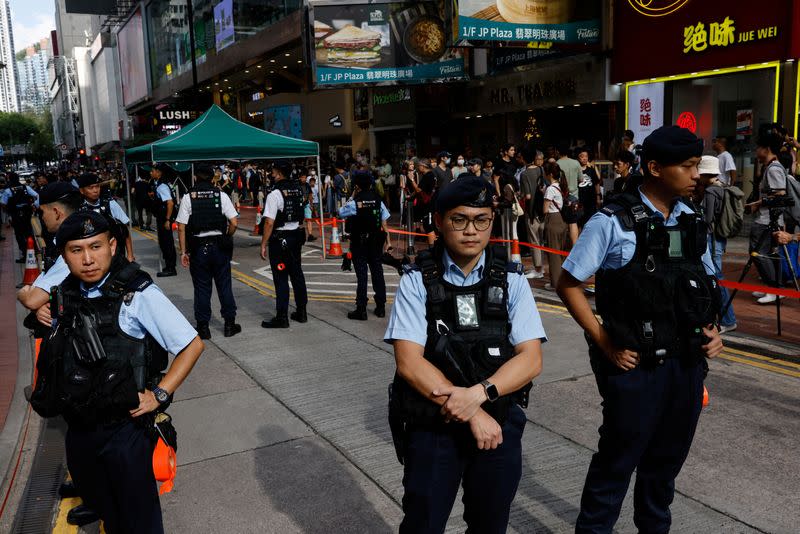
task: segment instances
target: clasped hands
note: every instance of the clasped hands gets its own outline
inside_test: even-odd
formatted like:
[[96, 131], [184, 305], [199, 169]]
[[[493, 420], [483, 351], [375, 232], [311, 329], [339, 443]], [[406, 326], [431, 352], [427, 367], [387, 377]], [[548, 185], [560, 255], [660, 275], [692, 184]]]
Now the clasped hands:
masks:
[[439, 386], [431, 393], [437, 397], [448, 397], [441, 409], [441, 413], [444, 417], [446, 422], [459, 422], [468, 423], [473, 436], [476, 440], [478, 448], [482, 450], [496, 449], [502, 442], [502, 429], [496, 420], [480, 407], [487, 399], [486, 393], [481, 383], [468, 388], [446, 385]]

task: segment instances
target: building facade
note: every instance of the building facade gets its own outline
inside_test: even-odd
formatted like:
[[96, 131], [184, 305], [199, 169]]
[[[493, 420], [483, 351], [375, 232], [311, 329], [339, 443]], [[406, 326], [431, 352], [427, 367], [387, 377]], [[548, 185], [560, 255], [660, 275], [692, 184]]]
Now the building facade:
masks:
[[17, 67], [15, 57], [15, 50], [9, 0], [3, 0], [0, 4], [0, 111], [7, 112], [16, 112], [20, 110], [19, 103]]
[[35, 46], [29, 46], [24, 51], [24, 57], [17, 60], [17, 64], [19, 91], [19, 101], [20, 111], [40, 114], [49, 109], [50, 97], [49, 99], [48, 67], [50, 59], [49, 50], [49, 39], [44, 38]]

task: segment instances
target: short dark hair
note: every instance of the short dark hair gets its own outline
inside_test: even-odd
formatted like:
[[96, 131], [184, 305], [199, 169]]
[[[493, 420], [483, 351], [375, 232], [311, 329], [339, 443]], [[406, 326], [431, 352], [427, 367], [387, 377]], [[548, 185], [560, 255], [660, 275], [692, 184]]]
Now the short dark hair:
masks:
[[632, 141], [635, 139], [635, 135], [633, 131], [629, 129], [626, 129], [623, 134], [623, 137], [627, 137], [628, 138]]
[[508, 152], [512, 147], [516, 147], [514, 143], [506, 143], [501, 146], [501, 152]]
[[77, 190], [53, 202], [61, 205], [65, 210], [66, 215], [70, 215], [75, 212], [79, 210], [83, 203], [83, 197]]
[[783, 138], [778, 134], [774, 132], [769, 132], [759, 136], [756, 142], [757, 147], [762, 148], [768, 148], [773, 154], [777, 155], [780, 151], [783, 142]]
[[215, 174], [213, 167], [205, 164], [195, 166], [195, 177], [200, 181], [211, 181]]
[[591, 159], [591, 151], [589, 147], [585, 146], [581, 146], [576, 149], [575, 154], [577, 156], [584, 152], [586, 152], [590, 159]]
[[787, 151], [782, 151], [777, 154], [777, 158], [780, 164], [788, 171], [790, 170], [793, 162], [792, 154]]
[[626, 163], [632, 166], [635, 162], [635, 157], [633, 153], [627, 150], [622, 150], [618, 152], [618, 153], [615, 159], [624, 163]]

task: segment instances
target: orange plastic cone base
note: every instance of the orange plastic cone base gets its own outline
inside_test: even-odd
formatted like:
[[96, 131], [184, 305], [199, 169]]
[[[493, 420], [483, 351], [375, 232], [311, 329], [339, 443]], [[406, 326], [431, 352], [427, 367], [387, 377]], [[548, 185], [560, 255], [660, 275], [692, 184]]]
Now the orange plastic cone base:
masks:
[[30, 285], [34, 282], [40, 273], [39, 267], [35, 255], [33, 238], [29, 237], [27, 243], [26, 258], [24, 275], [23, 280], [23, 284]]
[[709, 393], [706, 387], [704, 385], [703, 395], [702, 406], [706, 408], [709, 404]]
[[513, 240], [511, 247], [511, 262], [518, 263], [522, 263], [522, 260], [520, 251], [519, 240]]
[[340, 241], [337, 220], [334, 216], [332, 224], [332, 233], [330, 247], [327, 253], [327, 256], [333, 258], [340, 258], [343, 256], [343, 252]]
[[163, 483], [159, 490], [159, 495], [170, 492], [173, 488], [174, 484], [174, 480], [177, 470], [177, 461], [175, 451], [165, 443], [163, 439], [159, 437], [153, 455], [153, 470], [156, 480]]
[[256, 235], [261, 235], [260, 229], [259, 222], [261, 218], [261, 208], [259, 207], [257, 211], [257, 215], [255, 221], [254, 227], [252, 232], [251, 235], [258, 236]]

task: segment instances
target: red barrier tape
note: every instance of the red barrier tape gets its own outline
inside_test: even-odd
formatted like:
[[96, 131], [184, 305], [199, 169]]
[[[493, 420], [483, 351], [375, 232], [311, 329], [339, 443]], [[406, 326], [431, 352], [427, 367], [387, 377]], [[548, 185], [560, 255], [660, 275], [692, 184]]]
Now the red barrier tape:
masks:
[[[518, 244], [529, 248], [538, 249], [550, 253], [563, 256], [568, 256], [570, 252], [563, 251], [542, 246], [520, 241], [519, 240]], [[509, 240], [494, 238], [489, 240], [490, 242], [499, 243], [513, 243], [513, 240]]]
[[720, 285], [727, 288], [736, 289], [744, 291], [759, 291], [765, 293], [773, 294], [793, 298], [800, 298], [800, 292], [794, 290], [769, 287], [743, 283], [726, 280], [719, 280]]

